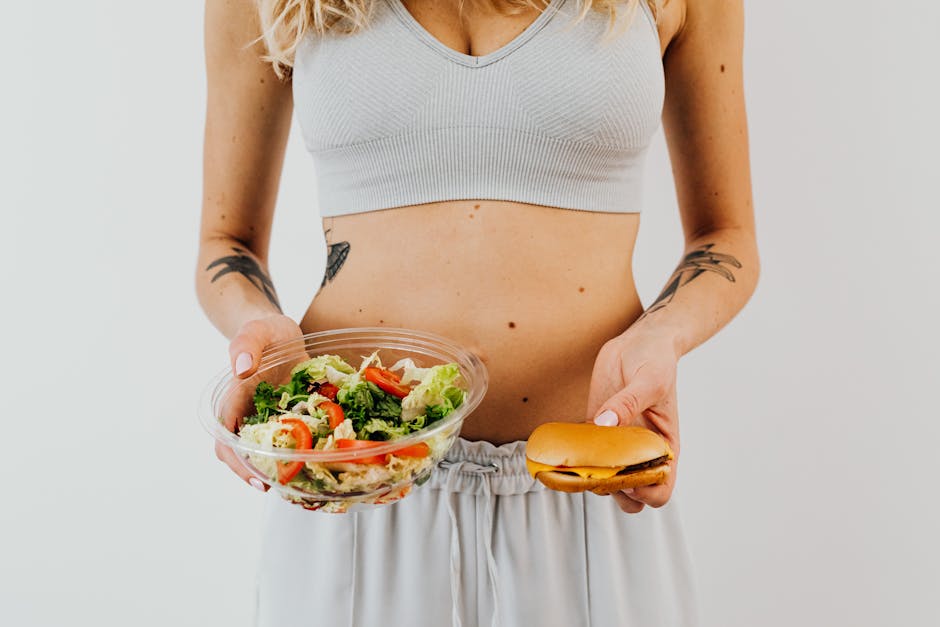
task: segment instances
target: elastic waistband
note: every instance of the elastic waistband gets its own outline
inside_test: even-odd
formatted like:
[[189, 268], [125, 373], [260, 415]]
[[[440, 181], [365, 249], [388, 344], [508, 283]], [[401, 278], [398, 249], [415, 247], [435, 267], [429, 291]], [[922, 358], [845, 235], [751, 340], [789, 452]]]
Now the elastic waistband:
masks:
[[486, 441], [470, 441], [459, 437], [435, 470], [425, 487], [469, 494], [511, 495], [543, 490], [545, 486], [533, 479], [526, 469], [525, 458], [525, 441], [520, 440], [504, 444], [498, 446]]

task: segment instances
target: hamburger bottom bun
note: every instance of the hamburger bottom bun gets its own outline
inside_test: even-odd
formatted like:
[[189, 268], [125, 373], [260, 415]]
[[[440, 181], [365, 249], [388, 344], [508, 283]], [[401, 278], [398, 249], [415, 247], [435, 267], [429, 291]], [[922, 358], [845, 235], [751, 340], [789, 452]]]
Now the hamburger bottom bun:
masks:
[[671, 468], [665, 463], [657, 466], [627, 473], [615, 475], [609, 478], [586, 478], [566, 472], [552, 471], [542, 471], [537, 473], [536, 478], [550, 489], [566, 492], [576, 492], [589, 491], [601, 495], [608, 495], [624, 489], [663, 484], [667, 479]]

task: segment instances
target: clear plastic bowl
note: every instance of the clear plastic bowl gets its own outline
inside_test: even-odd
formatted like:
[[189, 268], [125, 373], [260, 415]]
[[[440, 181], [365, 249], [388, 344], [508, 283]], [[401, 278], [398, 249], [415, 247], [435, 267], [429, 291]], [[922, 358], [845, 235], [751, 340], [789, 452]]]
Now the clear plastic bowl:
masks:
[[[205, 389], [200, 404], [199, 418], [204, 428], [223, 445], [232, 448], [246, 468], [257, 478], [280, 493], [282, 497], [307, 509], [339, 513], [394, 502], [406, 496], [414, 486], [425, 482], [457, 438], [464, 419], [478, 406], [487, 389], [488, 377], [485, 366], [477, 356], [444, 337], [420, 331], [382, 327], [366, 327], [333, 330], [308, 334], [298, 339], [271, 345], [263, 353], [258, 371], [247, 380], [235, 379], [228, 367], [213, 378]], [[446, 417], [412, 434], [365, 449], [332, 450], [326, 451], [278, 448], [242, 441], [234, 432], [241, 419], [254, 413], [253, 394], [258, 382], [265, 381], [277, 386], [290, 380], [290, 369], [298, 363], [321, 354], [336, 354], [355, 367], [377, 349], [383, 366], [389, 367], [401, 358], [410, 357], [419, 368], [454, 362], [460, 368], [462, 381], [457, 382], [467, 392], [464, 403]], [[385, 454], [421, 442], [427, 443], [431, 452], [427, 457], [387, 472], [377, 468], [376, 481], [361, 483], [353, 489], [344, 489], [340, 486], [301, 489], [279, 483], [276, 477], [276, 462], [342, 463]]]

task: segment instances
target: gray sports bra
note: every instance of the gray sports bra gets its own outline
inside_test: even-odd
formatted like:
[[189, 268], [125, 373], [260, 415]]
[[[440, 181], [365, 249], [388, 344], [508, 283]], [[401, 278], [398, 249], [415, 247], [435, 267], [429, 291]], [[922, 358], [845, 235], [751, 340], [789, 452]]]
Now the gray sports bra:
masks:
[[296, 52], [292, 78], [295, 113], [316, 172], [321, 215], [328, 217], [451, 199], [500, 199], [571, 209], [607, 212], [640, 212], [643, 163], [648, 146], [659, 125], [664, 93], [664, 80], [657, 29], [644, 0], [628, 31], [613, 39], [601, 41], [609, 17], [592, 9], [582, 21], [573, 25], [581, 0], [554, 0], [517, 38], [490, 54], [474, 57], [454, 50], [437, 40], [411, 15], [400, 0], [376, 0], [367, 28], [351, 35], [311, 33], [302, 40]]

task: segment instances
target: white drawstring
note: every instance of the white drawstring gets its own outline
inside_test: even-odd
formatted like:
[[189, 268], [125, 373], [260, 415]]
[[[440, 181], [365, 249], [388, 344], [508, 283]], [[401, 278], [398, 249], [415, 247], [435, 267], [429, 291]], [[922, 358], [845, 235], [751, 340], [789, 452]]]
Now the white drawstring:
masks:
[[[452, 468], [447, 478], [446, 485], [447, 499], [449, 516], [451, 521], [451, 544], [450, 567], [452, 602], [452, 627], [461, 627], [462, 623], [461, 619], [462, 607], [460, 591], [460, 556], [459, 533], [453, 499], [455, 498], [454, 486], [457, 475], [456, 469]], [[459, 462], [455, 465], [461, 466], [464, 462]]]
[[484, 543], [493, 599], [493, 627], [497, 627], [499, 612], [497, 575], [495, 559], [492, 548], [493, 522], [494, 518], [493, 507], [493, 498], [489, 476], [483, 476], [484, 494], [486, 499], [485, 516]]
[[484, 512], [485, 527], [483, 540], [486, 553], [487, 565], [493, 599], [493, 627], [498, 627], [499, 606], [498, 599], [498, 582], [495, 558], [492, 548], [494, 496], [488, 475], [500, 471], [496, 464], [481, 465], [467, 460], [452, 462], [445, 460], [438, 465], [449, 472], [445, 486], [447, 493], [448, 510], [451, 523], [451, 587], [453, 603], [452, 614], [453, 627], [461, 627], [462, 599], [460, 592], [460, 555], [459, 532], [454, 504], [456, 493], [454, 489], [459, 473], [463, 471], [467, 471], [479, 474], [483, 482], [483, 491], [486, 502]]

